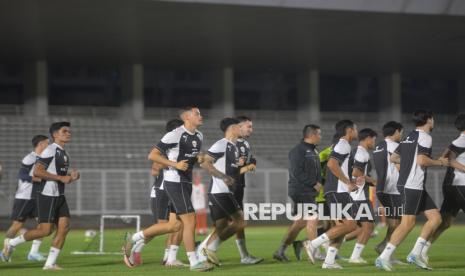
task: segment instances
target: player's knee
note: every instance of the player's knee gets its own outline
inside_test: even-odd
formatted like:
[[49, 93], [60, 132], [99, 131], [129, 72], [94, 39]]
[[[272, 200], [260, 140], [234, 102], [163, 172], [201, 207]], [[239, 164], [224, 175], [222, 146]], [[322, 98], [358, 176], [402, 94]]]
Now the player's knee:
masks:
[[440, 215], [435, 215], [431, 218], [430, 219], [431, 223], [436, 226], [437, 226], [441, 225], [442, 221], [442, 219]]
[[53, 230], [53, 228], [52, 227], [47, 225], [48, 226], [43, 225], [41, 227], [40, 225], [38, 229], [40, 234], [40, 235], [45, 237], [46, 236], [50, 236], [52, 234]]
[[182, 227], [182, 223], [180, 221], [176, 220], [176, 221], [172, 223], [170, 221], [169, 226], [169, 231], [172, 232], [176, 232], [180, 231]]
[[346, 234], [347, 234], [356, 230], [357, 228], [357, 226], [356, 221], [352, 220], [347, 220], [345, 224], [346, 224]]

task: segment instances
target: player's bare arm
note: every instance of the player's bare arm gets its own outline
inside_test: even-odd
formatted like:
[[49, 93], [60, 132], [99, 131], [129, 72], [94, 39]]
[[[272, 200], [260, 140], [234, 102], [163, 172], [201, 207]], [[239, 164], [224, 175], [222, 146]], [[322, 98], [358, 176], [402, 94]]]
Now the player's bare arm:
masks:
[[209, 155], [206, 154], [204, 157], [204, 162], [203, 162], [199, 165], [206, 170], [211, 175], [218, 178], [222, 179], [225, 183], [226, 185], [230, 186], [234, 184], [234, 179], [231, 177], [224, 174], [219, 171], [213, 166], [214, 160], [214, 158]]
[[34, 176], [44, 180], [57, 181], [64, 182], [62, 183], [68, 184], [75, 180], [72, 176], [68, 175], [63, 176], [52, 174], [46, 171], [46, 170], [43, 164], [39, 163], [36, 164], [33, 174]]
[[168, 167], [172, 167], [178, 169], [176, 170], [186, 171], [188, 168], [188, 160], [182, 160], [176, 163], [167, 159], [159, 150], [155, 148], [150, 153], [148, 157], [149, 160], [159, 163]]
[[350, 181], [344, 174], [340, 166], [339, 165], [338, 160], [332, 157], [328, 160], [327, 166], [334, 175], [341, 181], [345, 183], [350, 191], [357, 189], [354, 182]]

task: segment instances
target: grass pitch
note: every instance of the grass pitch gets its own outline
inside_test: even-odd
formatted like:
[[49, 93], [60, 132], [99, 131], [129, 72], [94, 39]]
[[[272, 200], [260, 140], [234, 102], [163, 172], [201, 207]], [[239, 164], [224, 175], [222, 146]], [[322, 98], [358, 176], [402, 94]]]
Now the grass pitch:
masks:
[[[376, 254], [373, 248], [383, 237], [384, 229], [377, 237], [370, 240], [362, 256], [370, 263], [366, 265], [356, 265], [338, 261], [345, 269], [338, 271], [321, 270], [321, 264], [312, 265], [307, 261], [296, 261], [291, 246], [286, 253], [291, 259], [291, 263], [280, 263], [272, 259], [272, 254], [278, 246], [287, 227], [251, 227], [246, 230], [248, 248], [253, 255], [266, 258], [262, 264], [251, 266], [240, 265], [239, 255], [233, 238], [222, 245], [218, 253], [223, 265], [207, 275], [251, 275], [255, 276], [264, 275], [307, 275], [311, 274], [328, 275], [340, 274], [349, 275], [370, 275], [374, 274], [407, 275], [425, 274], [432, 275], [465, 275], [465, 226], [452, 226], [433, 246], [430, 251], [430, 262], [434, 269], [433, 271], [424, 271], [410, 265], [396, 266], [396, 272], [390, 273], [378, 270], [373, 265]], [[165, 268], [159, 264], [163, 254], [164, 237], [158, 237], [145, 247], [143, 253], [143, 265], [130, 270], [124, 266], [121, 256], [115, 255], [70, 255], [71, 251], [82, 250], [85, 246], [83, 230], [72, 230], [69, 235], [65, 246], [58, 259], [58, 264], [63, 267], [64, 271], [42, 271], [43, 263], [30, 262], [25, 260], [31, 243], [19, 246], [14, 253], [12, 263], [0, 263], [0, 276], [15, 275], [23, 276], [36, 275], [103, 275], [193, 275], [187, 268]], [[106, 251], [119, 251], [122, 243], [125, 230], [118, 229], [106, 231]], [[396, 254], [399, 259], [404, 260], [414, 243], [419, 233], [419, 227], [416, 227], [402, 245], [397, 249]], [[344, 243], [340, 252], [344, 256], [350, 256], [355, 241]], [[51, 238], [46, 238], [42, 244], [41, 252], [48, 252]], [[183, 248], [178, 254], [178, 258], [187, 263], [187, 258]], [[199, 235], [196, 239], [203, 239]], [[302, 232], [300, 238], [304, 237]]]

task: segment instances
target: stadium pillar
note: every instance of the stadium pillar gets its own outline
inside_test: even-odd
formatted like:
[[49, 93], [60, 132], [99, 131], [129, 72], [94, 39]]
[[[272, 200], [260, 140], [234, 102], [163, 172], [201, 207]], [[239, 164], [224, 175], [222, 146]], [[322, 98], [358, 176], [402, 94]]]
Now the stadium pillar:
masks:
[[311, 70], [300, 73], [298, 77], [298, 117], [299, 121], [312, 122], [317, 122], [321, 120], [320, 106], [319, 85], [319, 70]]
[[457, 105], [458, 103], [458, 107], [457, 109], [459, 113], [465, 113], [465, 77], [462, 77], [458, 82], [458, 100]]
[[143, 119], [144, 115], [144, 69], [142, 64], [136, 63], [138, 64], [134, 64], [123, 66], [122, 71], [122, 112], [122, 116], [128, 118], [139, 119]]
[[379, 114], [379, 118], [381, 122], [391, 121], [392, 120], [400, 122], [402, 118], [401, 99], [401, 94], [402, 90], [401, 83], [401, 75], [397, 72], [390, 73], [392, 74], [381, 76], [379, 79], [379, 105], [380, 109]]
[[234, 115], [234, 72], [233, 68], [229, 67], [225, 67], [215, 71], [214, 71], [212, 75], [213, 79], [213, 86], [212, 93], [213, 91], [212, 100], [212, 114], [226, 117]]
[[48, 116], [48, 75], [47, 62], [42, 60], [40, 61], [36, 61], [32, 63], [28, 63], [24, 65], [24, 74], [25, 78], [24, 82], [25, 102], [25, 106], [24, 111], [25, 115], [34, 116]]

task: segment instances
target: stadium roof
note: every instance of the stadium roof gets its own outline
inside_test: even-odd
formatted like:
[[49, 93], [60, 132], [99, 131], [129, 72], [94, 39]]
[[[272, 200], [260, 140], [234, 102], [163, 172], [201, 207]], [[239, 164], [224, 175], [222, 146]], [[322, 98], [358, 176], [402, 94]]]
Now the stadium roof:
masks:
[[[45, 59], [51, 62], [68, 63], [112, 64], [138, 62], [155, 65], [164, 68], [212, 68], [224, 66], [248, 69], [279, 68], [283, 70], [297, 71], [309, 68], [317, 68], [322, 72], [334, 73], [373, 74], [396, 71], [408, 74], [457, 76], [465, 74], [465, 17], [448, 15], [461, 8], [457, 1], [444, 1], [451, 3], [441, 15], [358, 11], [311, 8], [283, 8], [283, 3], [302, 3], [306, 1], [265, 1], [281, 3], [281, 7], [266, 6], [214, 4], [201, 2], [234, 2], [230, 1], [191, 1], [91, 0], [43, 1], [19, 0], [15, 1], [2, 1], [0, 5], [0, 61], [5, 62]], [[256, 1], [244, 0], [243, 3]]]

